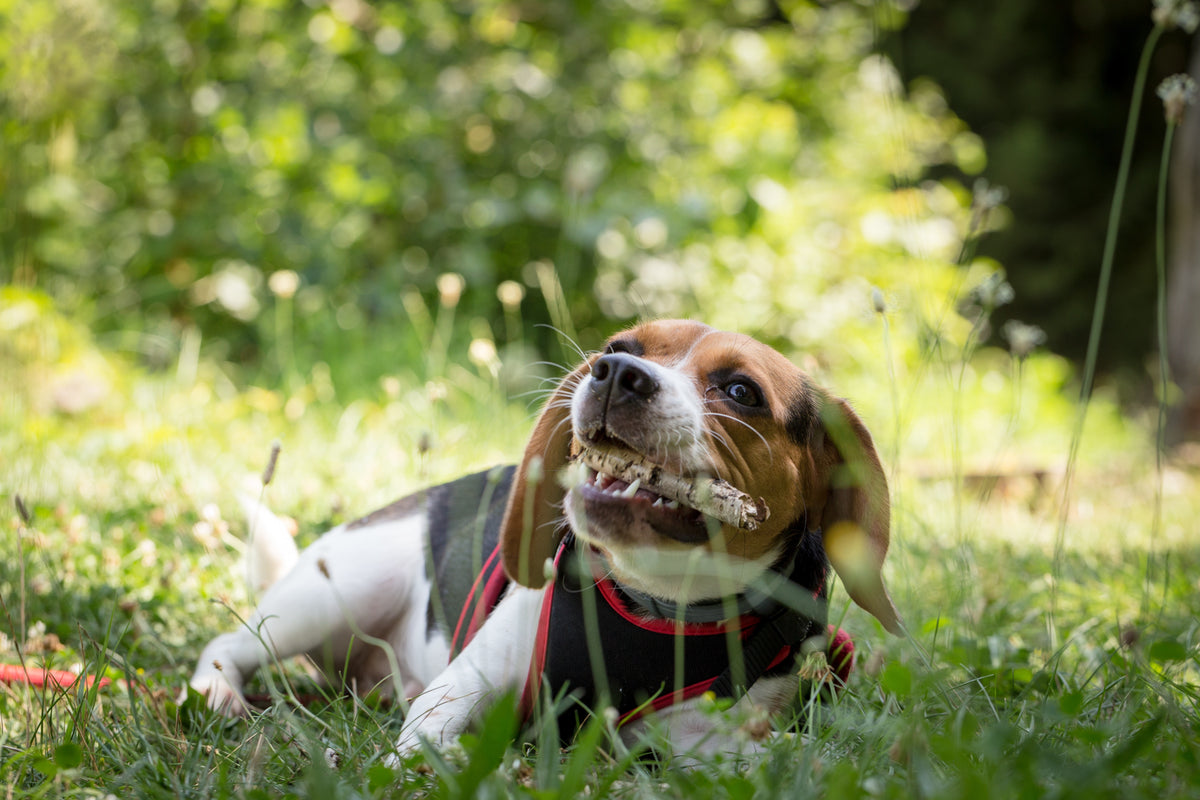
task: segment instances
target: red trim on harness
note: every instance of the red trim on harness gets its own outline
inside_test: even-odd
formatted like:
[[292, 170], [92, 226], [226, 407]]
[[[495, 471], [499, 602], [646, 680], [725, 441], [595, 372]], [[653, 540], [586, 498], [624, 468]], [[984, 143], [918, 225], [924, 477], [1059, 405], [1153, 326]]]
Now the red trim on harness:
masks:
[[[530, 668], [522, 694], [519, 710], [523, 719], [528, 719], [533, 713], [541, 684], [541, 677], [544, 671], [553, 596], [554, 583], [552, 580], [545, 589]], [[558, 562], [556, 557], [556, 567]]]
[[619, 594], [615, 583], [609, 579], [600, 579], [594, 583], [610, 607], [627, 622], [646, 631], [659, 634], [692, 636], [725, 635], [731, 628], [740, 632], [743, 638], [758, 622], [758, 618], [747, 615], [738, 618], [735, 628], [733, 623], [684, 623], [680, 625], [676, 620], [646, 617], [632, 613]]
[[851, 637], [844, 629], [835, 628], [831, 623], [828, 628], [830, 635], [830, 642], [827, 648], [828, 664], [840, 682], [839, 687], [845, 686], [855, 663], [855, 646]]
[[[625, 714], [617, 723], [617, 728], [646, 715], [702, 695], [707, 692], [719, 676], [714, 676], [673, 692], [661, 694], [646, 704]], [[790, 647], [784, 646], [765, 669], [769, 670], [777, 666], [790, 656], [792, 651]]]
[[[451, 660], [457, 652], [461, 652], [474, 637], [494, 607], [508, 579], [502, 569], [490, 569], [500, 555], [500, 548], [498, 544], [483, 565], [468, 594], [459, 617], [451, 642]], [[480, 588], [480, 583], [484, 581], [486, 575], [486, 580], [480, 602], [473, 602]], [[467, 622], [467, 628], [463, 631], [464, 622]], [[472, 612], [468, 623], [468, 612]], [[463, 637], [460, 644], [460, 633]]]

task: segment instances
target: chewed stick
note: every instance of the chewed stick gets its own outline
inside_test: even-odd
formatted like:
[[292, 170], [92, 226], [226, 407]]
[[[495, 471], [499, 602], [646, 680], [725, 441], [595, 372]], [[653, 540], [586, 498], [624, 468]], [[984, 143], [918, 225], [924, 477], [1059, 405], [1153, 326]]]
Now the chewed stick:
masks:
[[769, 509], [762, 498], [755, 500], [723, 480], [708, 477], [688, 478], [672, 474], [629, 451], [607, 448], [586, 447], [579, 453], [579, 460], [592, 469], [630, 483], [640, 480], [645, 488], [738, 528], [753, 531], [769, 517]]

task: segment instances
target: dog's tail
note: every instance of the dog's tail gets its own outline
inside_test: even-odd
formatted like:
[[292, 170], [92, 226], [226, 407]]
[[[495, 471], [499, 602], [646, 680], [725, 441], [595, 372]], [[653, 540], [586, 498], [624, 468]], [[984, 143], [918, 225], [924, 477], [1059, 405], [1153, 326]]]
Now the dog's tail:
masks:
[[241, 504], [248, 523], [248, 531], [245, 554], [247, 587], [254, 597], [266, 590], [293, 567], [298, 558], [298, 550], [293, 537], [293, 527], [272, 512], [264, 504], [246, 494], [239, 494], [238, 498]]

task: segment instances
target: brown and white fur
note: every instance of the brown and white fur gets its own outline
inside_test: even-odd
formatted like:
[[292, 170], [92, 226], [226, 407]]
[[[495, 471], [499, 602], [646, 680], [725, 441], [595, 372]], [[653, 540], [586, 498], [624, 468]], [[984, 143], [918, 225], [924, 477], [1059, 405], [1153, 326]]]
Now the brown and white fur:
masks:
[[[429, 520], [420, 508], [332, 530], [302, 552], [294, 568], [264, 594], [249, 623], [216, 638], [204, 649], [191, 682], [213, 708], [232, 715], [246, 711], [242, 684], [259, 666], [301, 653], [344, 667], [338, 678], [362, 690], [396, 686], [413, 700], [396, 749], [411, 752], [423, 738], [437, 745], [451, 743], [495, 696], [522, 688], [529, 674], [549, 558], [567, 526], [606, 563], [612, 577], [621, 584], [675, 603], [698, 602], [745, 590], [781, 556], [783, 532], [801, 518], [823, 531], [825, 550], [851, 597], [893, 633], [901, 632], [900, 620], [880, 576], [889, 541], [889, 500], [885, 477], [868, 431], [846, 403], [827, 394], [778, 352], [748, 336], [718, 331], [693, 321], [664, 320], [645, 323], [617, 335], [563, 380], [545, 406], [519, 464], [500, 528], [504, 567], [514, 581], [470, 644], [451, 662], [447, 631], [430, 627], [428, 608], [434, 588], [425, 568]], [[627, 498], [597, 487], [595, 473], [569, 490], [556, 478], [581, 447], [600, 442], [617, 443], [680, 477], [718, 477], [768, 506], [769, 518], [752, 531], [716, 524], [688, 509], [651, 501], [644, 491]], [[712, 715], [700, 713], [689, 700], [656, 715], [677, 747], [714, 746]], [[796, 675], [759, 679], [732, 710], [754, 707], [777, 713], [796, 695]], [[388, 643], [400, 675], [393, 675], [390, 655], [355, 631]]]

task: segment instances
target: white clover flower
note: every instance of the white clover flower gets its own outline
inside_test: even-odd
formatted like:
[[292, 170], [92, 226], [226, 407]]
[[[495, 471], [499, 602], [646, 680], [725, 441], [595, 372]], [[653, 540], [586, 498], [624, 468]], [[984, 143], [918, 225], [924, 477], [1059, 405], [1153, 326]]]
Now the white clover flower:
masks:
[[1163, 102], [1166, 119], [1173, 124], [1177, 124], [1181, 121], [1186, 108], [1194, 103], [1197, 95], [1197, 86], [1196, 81], [1186, 74], [1176, 74], [1168, 77], [1161, 82], [1157, 89], [1157, 94]]

